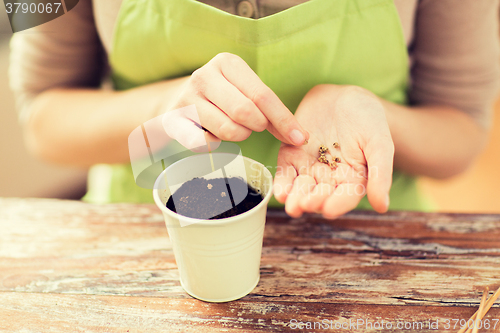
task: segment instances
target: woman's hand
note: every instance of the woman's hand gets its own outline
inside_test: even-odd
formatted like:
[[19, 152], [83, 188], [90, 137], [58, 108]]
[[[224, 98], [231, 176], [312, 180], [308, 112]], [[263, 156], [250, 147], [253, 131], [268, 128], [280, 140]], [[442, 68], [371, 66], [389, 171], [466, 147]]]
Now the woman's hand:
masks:
[[[385, 212], [388, 208], [393, 166], [394, 146], [385, 115], [384, 108], [376, 96], [362, 88], [349, 86], [319, 85], [310, 90], [300, 104], [295, 115], [300, 124], [311, 134], [307, 145], [296, 147], [283, 143], [278, 154], [278, 167], [274, 183], [276, 200], [285, 204], [286, 212], [293, 217], [299, 217], [305, 212], [322, 213], [325, 218], [335, 218], [355, 208], [366, 193], [370, 203], [377, 212]], [[318, 161], [320, 144], [328, 148], [326, 155], [330, 162], [335, 156], [341, 159], [336, 169]], [[339, 149], [332, 146], [336, 142], [340, 144]]]
[[[174, 138], [188, 148], [205, 145], [205, 141], [242, 141], [249, 137], [252, 131], [262, 132], [266, 129], [282, 142], [294, 145], [302, 145], [308, 136], [293, 115], [270, 88], [266, 86], [247, 64], [238, 56], [228, 53], [221, 53], [216, 56], [205, 65], [197, 70], [188, 78], [176, 99], [168, 105], [168, 110], [174, 110], [195, 104], [197, 116], [185, 111], [181, 112], [166, 113], [163, 122], [168, 132], [172, 132], [173, 127], [179, 128]], [[209, 132], [205, 134], [200, 125]]]

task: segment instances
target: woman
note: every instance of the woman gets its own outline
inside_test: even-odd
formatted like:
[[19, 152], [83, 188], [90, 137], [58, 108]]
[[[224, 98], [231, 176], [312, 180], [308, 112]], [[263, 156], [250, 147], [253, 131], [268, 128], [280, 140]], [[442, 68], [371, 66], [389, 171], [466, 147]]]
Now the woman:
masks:
[[[304, 212], [318, 212], [331, 219], [357, 207], [368, 208], [364, 195], [377, 212], [393, 209], [424, 209], [428, 207], [417, 191], [414, 176], [450, 177], [466, 169], [486, 142], [491, 105], [497, 91], [499, 78], [498, 1], [406, 0], [287, 0], [236, 1], [152, 0], [82, 0], [69, 14], [32, 30], [39, 33], [16, 34], [12, 41], [11, 81], [18, 98], [28, 146], [38, 156], [57, 163], [90, 166], [88, 201], [100, 202], [123, 201], [151, 201], [151, 194], [134, 186], [128, 162], [127, 137], [132, 130], [144, 122], [167, 111], [192, 104], [196, 105], [201, 123], [212, 135], [211, 140], [237, 141], [245, 155], [270, 166], [276, 166], [275, 195], [291, 216], [298, 217]], [[341, 158], [336, 170], [316, 160], [320, 144], [328, 145], [330, 156]], [[116, 92], [98, 88], [103, 72], [102, 53], [108, 62]]]

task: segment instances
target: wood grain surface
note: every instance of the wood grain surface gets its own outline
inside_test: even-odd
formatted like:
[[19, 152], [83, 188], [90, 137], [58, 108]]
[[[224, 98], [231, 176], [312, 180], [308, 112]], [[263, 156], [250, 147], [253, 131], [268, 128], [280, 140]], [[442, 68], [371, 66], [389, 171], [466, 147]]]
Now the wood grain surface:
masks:
[[[382, 215], [370, 212], [352, 212], [340, 219], [328, 222], [315, 214], [292, 220], [280, 210], [270, 210], [267, 218], [261, 264], [261, 281], [251, 294], [237, 301], [219, 304], [207, 303], [191, 298], [180, 286], [177, 268], [161, 212], [153, 205], [114, 204], [110, 205], [93, 205], [80, 202], [39, 199], [0, 199], [0, 332], [358, 332], [457, 332], [460, 320], [466, 321], [477, 309], [484, 286], [495, 291], [500, 285], [500, 215], [471, 215], [394, 212]], [[483, 329], [479, 332], [500, 332], [500, 308], [498, 302], [487, 314], [491, 329]]]

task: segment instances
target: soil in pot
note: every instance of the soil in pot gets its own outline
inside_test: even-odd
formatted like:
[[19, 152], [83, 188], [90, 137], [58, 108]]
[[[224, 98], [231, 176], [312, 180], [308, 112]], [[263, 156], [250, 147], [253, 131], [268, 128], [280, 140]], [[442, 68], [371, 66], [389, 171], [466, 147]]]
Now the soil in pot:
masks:
[[[246, 183], [243, 179], [235, 177], [229, 178], [217, 178], [213, 179], [195, 178], [185, 183], [171, 196], [167, 202], [166, 207], [172, 211], [184, 216], [200, 219], [220, 219], [238, 215], [250, 210], [259, 204], [263, 199], [262, 195], [257, 191]], [[244, 198], [238, 205], [234, 205], [234, 198]]]

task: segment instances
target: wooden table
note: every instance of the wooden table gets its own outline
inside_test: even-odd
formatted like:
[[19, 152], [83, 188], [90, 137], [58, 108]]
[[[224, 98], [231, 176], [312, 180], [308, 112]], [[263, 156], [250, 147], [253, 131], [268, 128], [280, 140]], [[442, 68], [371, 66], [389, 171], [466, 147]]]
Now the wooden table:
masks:
[[[483, 288], [487, 286], [492, 290], [500, 286], [500, 215], [465, 215], [398, 212], [381, 215], [369, 212], [353, 212], [338, 220], [328, 221], [312, 214], [293, 220], [281, 211], [268, 211], [261, 265], [261, 281], [251, 294], [237, 301], [217, 305], [190, 298], [179, 285], [178, 272], [162, 216], [154, 205], [115, 204], [111, 205], [92, 205], [80, 202], [37, 199], [0, 199], [0, 332], [317, 332], [373, 332], [377, 331], [412, 332], [456, 332], [459, 326], [455, 320], [467, 320], [477, 309]], [[487, 315], [491, 325], [489, 332], [498, 332], [500, 322], [493, 331], [494, 319], [500, 319], [500, 308], [497, 302]]]

